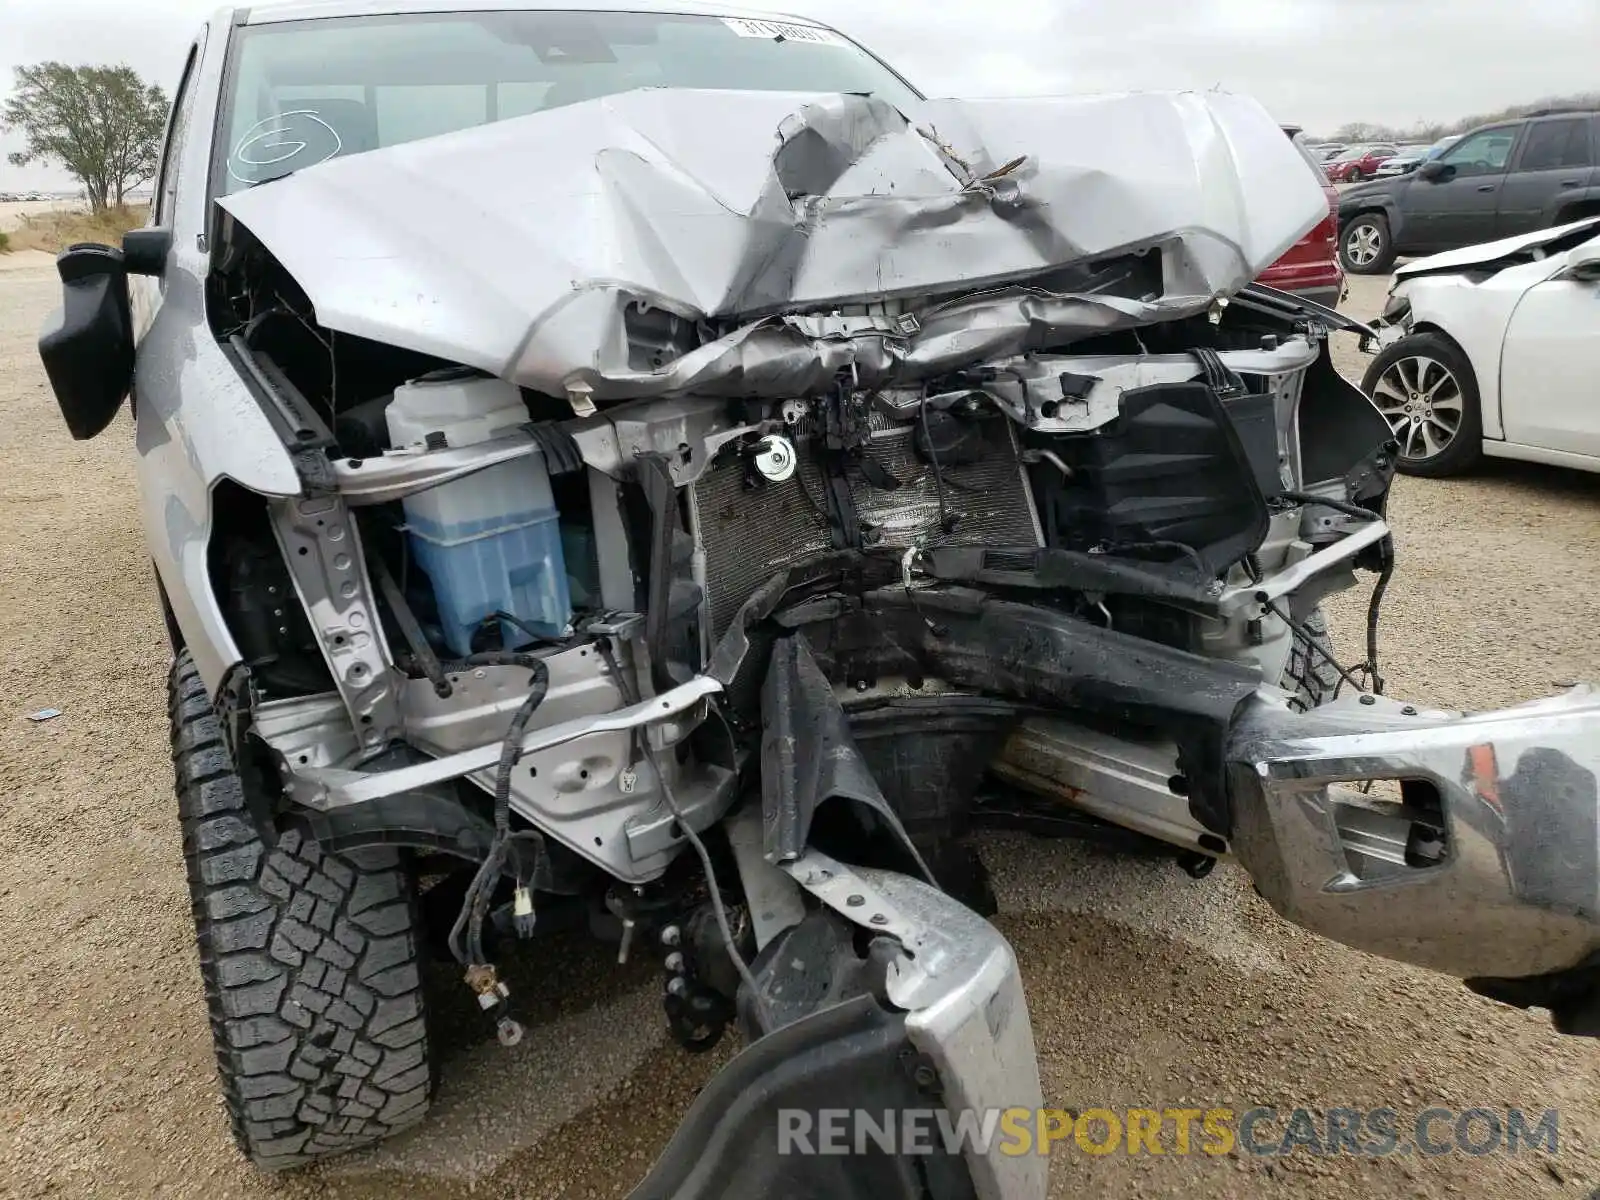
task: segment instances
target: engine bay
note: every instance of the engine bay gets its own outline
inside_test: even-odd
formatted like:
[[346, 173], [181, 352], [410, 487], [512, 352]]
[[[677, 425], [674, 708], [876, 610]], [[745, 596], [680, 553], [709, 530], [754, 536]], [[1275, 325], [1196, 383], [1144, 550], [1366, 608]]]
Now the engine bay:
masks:
[[[1242, 296], [1200, 315], [1113, 333], [1084, 333], [1055, 348], [979, 362], [907, 385], [855, 386], [851, 377], [781, 399], [687, 395], [585, 405], [319, 325], [309, 301], [271, 255], [237, 224], [211, 285], [216, 331], [255, 379], [320, 498], [259, 515], [213, 541], [213, 574], [247, 661], [257, 723], [290, 793], [309, 808], [335, 808], [354, 776], [411, 761], [455, 762], [504, 736], [537, 668], [543, 681], [536, 727], [583, 726], [715, 676], [728, 697], [714, 712], [699, 696], [679, 720], [644, 729], [623, 725], [524, 750], [507, 784], [509, 809], [573, 859], [616, 880], [651, 881], [674, 861], [685, 830], [715, 822], [760, 757], [762, 656], [749, 650], [754, 630], [811, 597], [864, 595], [898, 586], [907, 597], [950, 586], [1050, 609], [1094, 629], [1235, 665], [1269, 683], [1283, 670], [1294, 631], [1256, 602], [1262, 580], [1329, 551], [1351, 563], [1295, 595], [1302, 607], [1346, 582], [1356, 561], [1377, 565], [1380, 546], [1340, 542], [1381, 509], [1389, 477], [1378, 438], [1352, 429], [1337, 475], [1324, 474], [1346, 447], [1304, 444], [1350, 397], [1326, 363], [1327, 324], [1266, 294]], [[873, 765], [887, 811], [930, 832], [917, 850], [959, 876], [967, 867], [953, 849], [984, 776], [981, 768], [920, 815], [916, 798], [930, 763], [986, 762], [1036, 701], [997, 702], [942, 676], [923, 649], [885, 655], [845, 653], [821, 630], [808, 634]], [[897, 307], [796, 317], [820, 336], [911, 329], [916, 315]], [[1157, 260], [1139, 255], [1076, 269], [1126, 291]], [[453, 774], [487, 818], [500, 773], [488, 762]], [[682, 355], [725, 332], [648, 326]], [[369, 579], [343, 583], [355, 542]], [[347, 609], [318, 636], [318, 603]]]

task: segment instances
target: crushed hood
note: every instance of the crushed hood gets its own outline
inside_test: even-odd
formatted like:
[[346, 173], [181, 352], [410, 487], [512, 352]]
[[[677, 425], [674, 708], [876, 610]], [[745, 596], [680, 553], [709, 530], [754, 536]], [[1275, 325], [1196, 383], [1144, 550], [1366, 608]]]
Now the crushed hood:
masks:
[[[644, 89], [330, 161], [219, 200], [295, 276], [323, 326], [460, 362], [551, 394], [601, 399], [686, 392], [798, 395], [853, 369], [862, 380], [920, 378], [1000, 353], [1017, 353], [1105, 329], [1188, 315], [1245, 285], [1327, 214], [1322, 187], [1278, 126], [1255, 101], [1215, 92], [927, 103], [908, 116], [871, 96]], [[1159, 285], [1128, 293], [1061, 268], [1143, 251], [1160, 255]], [[891, 300], [890, 315], [825, 322], [816, 315]], [[639, 330], [660, 330], [666, 313], [677, 333], [664, 344]]]
[[1506, 259], [1525, 254], [1565, 239], [1570, 235], [1590, 231], [1600, 234], [1600, 217], [1589, 217], [1578, 221], [1529, 233], [1440, 253], [1411, 261], [1395, 269], [1395, 276], [1400, 279], [1415, 276], [1496, 264]]

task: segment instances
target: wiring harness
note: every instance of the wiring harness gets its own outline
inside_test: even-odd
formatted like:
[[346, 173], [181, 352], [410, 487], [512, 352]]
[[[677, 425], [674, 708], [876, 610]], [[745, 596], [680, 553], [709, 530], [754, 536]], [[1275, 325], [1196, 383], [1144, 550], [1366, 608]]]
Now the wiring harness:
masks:
[[[1388, 535], [1378, 544], [1381, 557], [1379, 575], [1369, 601], [1366, 628], [1366, 660], [1354, 669], [1364, 673], [1373, 693], [1383, 695], [1384, 681], [1379, 669], [1378, 650], [1378, 629], [1383, 601], [1394, 571], [1395, 555], [1392, 535]], [[1345, 501], [1298, 492], [1282, 492], [1282, 499], [1304, 505], [1319, 505], [1361, 520], [1380, 521], [1382, 516], [1373, 510]], [[1341, 676], [1341, 683], [1348, 682], [1359, 690], [1366, 690], [1350, 671], [1346, 670], [1321, 643], [1311, 636], [1301, 623], [1293, 621], [1287, 612], [1273, 602], [1269, 606], [1315, 652], [1328, 661]]]
[[507, 652], [491, 652], [471, 656], [459, 664], [447, 664], [446, 669], [491, 666], [517, 666], [531, 671], [530, 690], [513, 716], [503, 740], [496, 772], [493, 819], [494, 831], [489, 850], [470, 883], [449, 937], [450, 952], [465, 969], [465, 979], [486, 1011], [498, 1011], [497, 1033], [502, 1043], [510, 1046], [521, 1040], [522, 1028], [505, 1012], [510, 993], [484, 949], [483, 928], [495, 890], [519, 842], [528, 844], [533, 868], [525, 870], [524, 854], [516, 854], [516, 885], [513, 904], [513, 918], [519, 936], [531, 936], [535, 918], [530, 884], [544, 853], [542, 836], [535, 830], [512, 831], [510, 821], [510, 798], [512, 775], [528, 725], [549, 691], [548, 666], [536, 655]]

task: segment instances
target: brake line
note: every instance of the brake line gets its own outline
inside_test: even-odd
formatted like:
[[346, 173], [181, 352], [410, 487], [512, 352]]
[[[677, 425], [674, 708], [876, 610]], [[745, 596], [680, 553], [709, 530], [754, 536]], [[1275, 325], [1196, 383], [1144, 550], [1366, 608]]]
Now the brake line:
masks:
[[651, 746], [647, 731], [643, 739], [645, 755], [655, 774], [664, 800], [678, 825], [695, 850], [705, 874], [714, 913], [727, 953], [742, 981], [750, 990], [752, 996], [759, 994], [760, 988], [738, 947], [733, 935], [709, 850], [680, 807], [669, 783], [659, 764], [655, 749]]
[[1296, 620], [1274, 600], [1267, 600], [1266, 607], [1281, 619], [1290, 630], [1330, 664], [1340, 674], [1344, 681], [1349, 683], [1359, 691], [1365, 691], [1363, 686], [1316, 638], [1305, 624]]

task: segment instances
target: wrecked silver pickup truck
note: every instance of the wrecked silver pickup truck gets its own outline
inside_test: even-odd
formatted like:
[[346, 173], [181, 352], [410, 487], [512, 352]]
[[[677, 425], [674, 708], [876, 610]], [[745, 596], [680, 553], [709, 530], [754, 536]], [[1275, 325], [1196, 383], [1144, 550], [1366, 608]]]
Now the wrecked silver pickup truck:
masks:
[[[1596, 699], [1587, 691], [1488, 716], [1435, 712], [1383, 696], [1376, 623], [1395, 555], [1383, 512], [1395, 462], [1389, 425], [1332, 367], [1325, 343], [1348, 319], [1248, 282], [1326, 214], [1322, 191], [1278, 126], [1254, 103], [1222, 94], [930, 102], [834, 30], [677, 4], [462, 9], [342, 1], [222, 13], [195, 44], [178, 96], [150, 228], [60, 256], [65, 298], [40, 350], [72, 433], [97, 436], [132, 392], [144, 522], [176, 655], [170, 700], [180, 816], [222, 1084], [241, 1148], [262, 1168], [288, 1168], [394, 1134], [424, 1117], [433, 1083], [421, 969], [431, 926], [505, 1043], [524, 1036], [500, 962], [574, 914], [626, 955], [659, 959], [667, 1026], [691, 1050], [736, 1029], [747, 1045], [703, 1092], [638, 1195], [678, 1200], [816, 1195], [1031, 1200], [1044, 1194], [1044, 1158], [967, 1145], [926, 1155], [784, 1156], [777, 1116], [849, 1096], [869, 1110], [1037, 1108], [1043, 1100], [1025, 999], [970, 832], [989, 825], [1159, 849], [1196, 877], [1231, 856], [1288, 919], [1359, 948], [1434, 967], [1585, 1034], [1597, 1026]], [[1336, 659], [1318, 605], [1364, 573], [1375, 581], [1363, 661]]]

